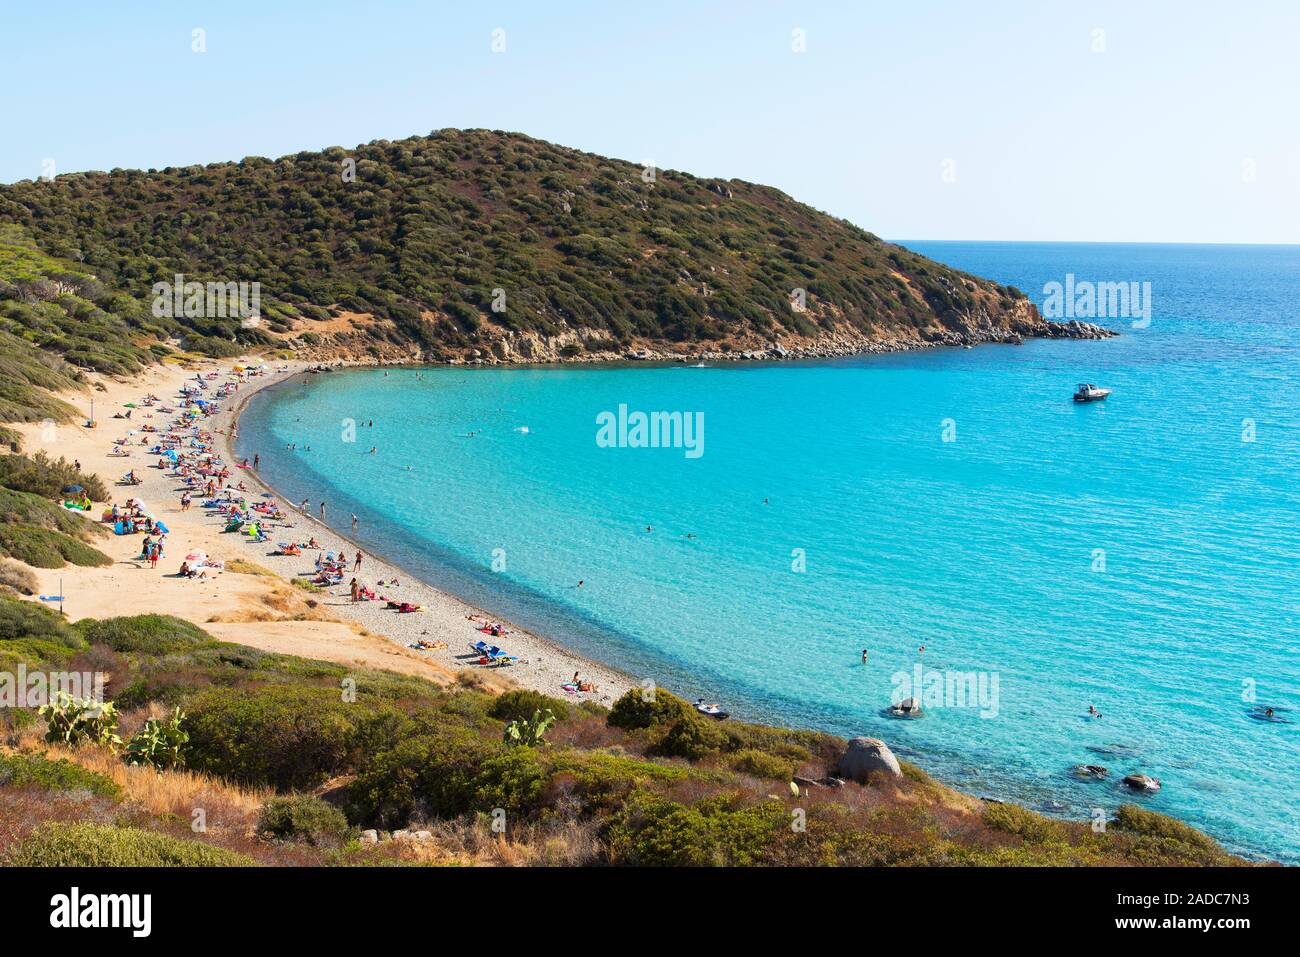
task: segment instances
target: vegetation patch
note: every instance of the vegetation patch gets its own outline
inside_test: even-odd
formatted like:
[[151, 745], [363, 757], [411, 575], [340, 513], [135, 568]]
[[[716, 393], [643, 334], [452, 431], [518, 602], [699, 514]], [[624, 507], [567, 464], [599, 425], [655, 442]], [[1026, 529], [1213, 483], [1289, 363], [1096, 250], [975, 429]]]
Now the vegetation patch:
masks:
[[91, 823], [61, 823], [49, 822], [41, 825], [9, 855], [6, 865], [16, 867], [229, 867], [253, 866], [257, 863], [247, 856], [214, 846], [133, 827], [120, 827]]

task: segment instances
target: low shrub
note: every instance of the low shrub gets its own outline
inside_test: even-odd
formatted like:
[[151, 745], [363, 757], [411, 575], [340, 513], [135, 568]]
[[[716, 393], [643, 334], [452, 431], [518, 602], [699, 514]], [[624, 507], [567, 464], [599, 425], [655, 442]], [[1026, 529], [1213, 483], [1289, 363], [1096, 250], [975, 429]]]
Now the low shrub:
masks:
[[100, 567], [113, 564], [113, 559], [92, 546], [61, 532], [26, 523], [0, 523], [0, 552], [33, 567], [51, 569], [63, 568], [67, 563], [85, 567]]
[[984, 808], [983, 817], [984, 823], [991, 828], [1020, 837], [1028, 843], [1039, 844], [1066, 840], [1067, 830], [1063, 823], [1053, 820], [1014, 804], [1006, 803], [990, 803]]
[[532, 690], [520, 689], [506, 692], [494, 698], [486, 713], [492, 717], [505, 722], [531, 719], [535, 711], [551, 711], [557, 721], [563, 721], [569, 719], [569, 707], [567, 702]]
[[614, 862], [636, 866], [750, 866], [763, 863], [766, 850], [780, 831], [789, 828], [790, 815], [783, 803], [772, 801], [756, 805], [738, 806], [724, 798], [707, 799], [688, 806], [651, 795], [638, 795], [614, 820], [605, 835]]
[[196, 625], [170, 615], [147, 614], [106, 619], [77, 625], [90, 644], [105, 644], [119, 652], [137, 652], [157, 656], [180, 652], [214, 642], [212, 637]]
[[311, 795], [294, 795], [274, 798], [264, 805], [260, 812], [257, 831], [260, 835], [277, 840], [305, 843], [323, 847], [336, 847], [344, 843], [354, 834], [342, 812], [331, 804]]
[[190, 768], [249, 785], [269, 785], [281, 791], [307, 790], [350, 767], [355, 724], [367, 711], [362, 703], [346, 703], [335, 689], [285, 685], [269, 685], [247, 689], [210, 689], [188, 702], [188, 761]]
[[1207, 835], [1181, 822], [1167, 816], [1130, 804], [1123, 804], [1118, 809], [1112, 823], [1113, 828], [1126, 832], [1175, 841], [1208, 850], [1219, 850], [1219, 845]]
[[633, 688], [616, 700], [607, 717], [607, 722], [610, 726], [628, 730], [644, 728], [659, 724], [669, 724], [694, 714], [685, 701], [662, 689], [649, 690]]
[[438, 725], [373, 757], [358, 773], [349, 790], [348, 813], [350, 820], [388, 827], [402, 826], [414, 818], [449, 818], [473, 811], [488, 813], [499, 808], [514, 814], [528, 813], [538, 806], [550, 774], [537, 752], [526, 748], [508, 749], [498, 742], [490, 742], [464, 726]]
[[696, 760], [721, 750], [727, 741], [726, 735], [710, 721], [692, 716], [685, 716], [676, 721], [667, 732], [653, 747], [654, 753], [663, 755]]
[[0, 596], [0, 641], [28, 638], [43, 639], [71, 648], [82, 648], [84, 644], [61, 617], [55, 612], [34, 603]]
[[789, 781], [793, 775], [796, 764], [788, 759], [752, 748], [735, 752], [730, 758], [729, 763], [734, 770], [766, 779]]
[[101, 502], [109, 500], [108, 490], [100, 478], [93, 474], [84, 473], [63, 458], [51, 459], [42, 450], [30, 455], [0, 455], [0, 485], [14, 490], [32, 493], [58, 502], [68, 497], [63, 491], [66, 486], [81, 485], [92, 500]]
[[253, 866], [257, 862], [244, 855], [195, 841], [184, 840], [132, 827], [119, 827], [90, 823], [67, 823], [47, 822], [37, 827], [8, 857], [6, 864], [16, 867], [214, 867]]
[[121, 797], [121, 790], [118, 784], [106, 776], [82, 767], [65, 759], [50, 759], [43, 755], [31, 753], [0, 754], [0, 786], [33, 787], [54, 791], [85, 791], [97, 796], [117, 799]]

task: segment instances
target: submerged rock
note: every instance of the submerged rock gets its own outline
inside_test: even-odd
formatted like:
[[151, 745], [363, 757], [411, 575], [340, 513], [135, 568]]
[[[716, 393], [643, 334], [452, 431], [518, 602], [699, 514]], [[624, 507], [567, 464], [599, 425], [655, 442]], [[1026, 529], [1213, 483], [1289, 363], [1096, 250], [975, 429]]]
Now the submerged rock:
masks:
[[872, 773], [881, 772], [896, 778], [902, 777], [902, 770], [896, 757], [885, 742], [879, 739], [863, 737], [858, 737], [851, 740], [845, 753], [839, 759], [836, 770], [837, 776], [865, 784]]
[[1077, 778], [1088, 779], [1102, 780], [1108, 777], [1109, 772], [1107, 768], [1103, 766], [1092, 764], [1086, 764], [1084, 765], [1076, 765], [1073, 769], [1073, 773]]

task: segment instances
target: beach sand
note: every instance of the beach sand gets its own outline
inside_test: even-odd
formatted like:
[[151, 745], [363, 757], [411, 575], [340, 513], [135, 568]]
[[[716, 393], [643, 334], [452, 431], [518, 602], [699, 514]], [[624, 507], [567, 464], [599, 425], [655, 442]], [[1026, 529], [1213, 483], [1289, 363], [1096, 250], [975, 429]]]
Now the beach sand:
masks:
[[[181, 384], [198, 373], [227, 372], [243, 360], [203, 360], [184, 366], [155, 366], [128, 380], [98, 379], [103, 391], [94, 391], [98, 427], [19, 425], [24, 449], [80, 461], [85, 471], [99, 474], [120, 505], [130, 496], [144, 501], [148, 512], [169, 527], [165, 556], [155, 570], [138, 558], [141, 536], [107, 536], [95, 544], [116, 561], [106, 568], [36, 569], [41, 594], [63, 594], [65, 612], [71, 620], [148, 613], [170, 613], [205, 627], [217, 638], [271, 651], [422, 676], [446, 685], [461, 672], [474, 671], [491, 690], [522, 687], [573, 700], [591, 699], [607, 705], [635, 684], [629, 677], [569, 651], [421, 581], [365, 549], [359, 580], [384, 596], [421, 605], [421, 611], [404, 615], [384, 608], [384, 601], [351, 603], [347, 583], [312, 593], [288, 584], [293, 578], [313, 576], [315, 551], [298, 556], [273, 556], [271, 543], [255, 544], [245, 536], [223, 533], [224, 519], [199, 508], [199, 495], [189, 513], [180, 511], [181, 481], [154, 467], [157, 461], [134, 435], [129, 457], [110, 457], [114, 440], [147, 423], [163, 429], [173, 415], [139, 407], [130, 421], [111, 417], [151, 392], [173, 408]], [[241, 384], [235, 396], [221, 401], [221, 412], [203, 422], [215, 434], [217, 451], [232, 468], [230, 483], [243, 482], [251, 501], [270, 489], [249, 469], [236, 469], [229, 431], [245, 401], [256, 391], [303, 372], [304, 363], [265, 363], [271, 371]], [[358, 545], [281, 499], [290, 527], [272, 529], [271, 539], [303, 542], [314, 536], [324, 550], [347, 553], [350, 567]], [[237, 558], [260, 567], [270, 574], [224, 571], [204, 579], [174, 578], [184, 556], [197, 550], [228, 564]], [[480, 666], [467, 645], [480, 639], [499, 646], [522, 661], [506, 667]], [[495, 640], [477, 631], [471, 614], [501, 622], [510, 633]], [[577, 672], [597, 686], [595, 692], [575, 694], [561, 688]], [[133, 468], [144, 481], [140, 486], [116, 486], [117, 478]], [[86, 412], [90, 394], [66, 393], [63, 398]], [[447, 643], [446, 649], [418, 650], [411, 647], [418, 640]], [[375, 585], [396, 578], [401, 582], [396, 589]]]

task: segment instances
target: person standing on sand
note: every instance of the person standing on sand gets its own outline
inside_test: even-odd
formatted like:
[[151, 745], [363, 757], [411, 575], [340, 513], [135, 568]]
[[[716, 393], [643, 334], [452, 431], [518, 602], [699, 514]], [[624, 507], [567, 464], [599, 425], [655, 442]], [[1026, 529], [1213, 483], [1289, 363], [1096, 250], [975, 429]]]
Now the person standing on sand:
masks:
[[353, 570], [356, 571], [360, 570], [362, 563], [363, 556], [361, 550], [356, 551], [354, 566]]

